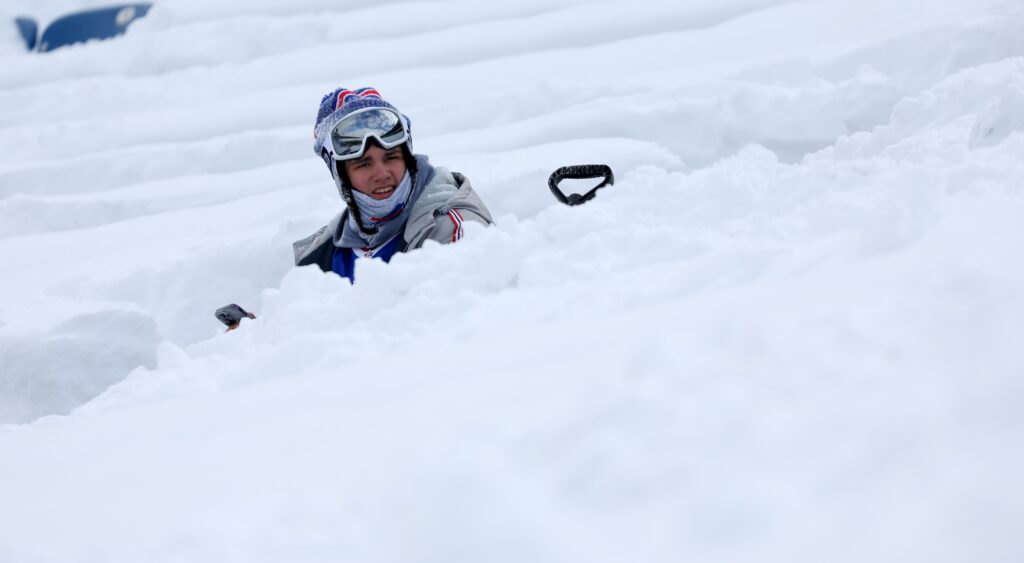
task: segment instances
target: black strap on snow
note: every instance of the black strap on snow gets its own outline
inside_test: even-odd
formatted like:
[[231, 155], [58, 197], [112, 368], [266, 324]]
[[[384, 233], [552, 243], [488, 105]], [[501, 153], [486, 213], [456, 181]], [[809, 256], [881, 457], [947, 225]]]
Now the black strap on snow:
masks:
[[[596, 194], [597, 190], [608, 185], [614, 184], [614, 178], [612, 170], [608, 165], [598, 164], [589, 164], [587, 165], [577, 165], [561, 167], [553, 172], [549, 178], [548, 185], [555, 198], [562, 203], [571, 206], [583, 204], [593, 198]], [[602, 182], [584, 194], [573, 193], [567, 196], [558, 188], [558, 184], [566, 178], [575, 179], [604, 178]]]

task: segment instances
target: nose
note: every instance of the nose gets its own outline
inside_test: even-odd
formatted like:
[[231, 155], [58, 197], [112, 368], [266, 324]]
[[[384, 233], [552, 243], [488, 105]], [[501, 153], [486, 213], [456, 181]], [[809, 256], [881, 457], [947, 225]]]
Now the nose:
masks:
[[372, 162], [371, 169], [371, 179], [375, 181], [385, 181], [390, 179], [390, 173], [383, 160], [375, 160]]

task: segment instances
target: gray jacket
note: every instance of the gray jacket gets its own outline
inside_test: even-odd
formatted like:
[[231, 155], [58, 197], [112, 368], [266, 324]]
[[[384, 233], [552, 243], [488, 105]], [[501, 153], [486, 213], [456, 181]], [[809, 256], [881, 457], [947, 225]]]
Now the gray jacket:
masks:
[[[398, 251], [403, 252], [421, 247], [427, 239], [443, 243], [449, 243], [456, 239], [456, 225], [449, 216], [449, 210], [456, 209], [462, 218], [486, 224], [492, 224], [491, 215], [481, 199], [472, 188], [468, 179], [460, 173], [453, 173], [442, 167], [433, 167], [433, 176], [411, 206]], [[316, 264], [324, 271], [331, 271], [335, 246], [342, 246], [344, 230], [351, 228], [348, 219], [348, 210], [346, 209], [337, 215], [326, 225], [311, 235], [292, 244], [296, 266]]]

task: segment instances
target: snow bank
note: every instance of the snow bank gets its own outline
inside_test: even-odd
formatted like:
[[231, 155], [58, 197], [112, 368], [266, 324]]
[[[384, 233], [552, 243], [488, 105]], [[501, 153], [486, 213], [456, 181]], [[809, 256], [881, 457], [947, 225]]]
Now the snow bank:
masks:
[[0, 422], [27, 422], [48, 414], [67, 414], [76, 407], [100, 394], [137, 366], [156, 368], [156, 347], [160, 340], [156, 324], [151, 317], [138, 310], [112, 308], [106, 305], [71, 302], [55, 307], [52, 301], [5, 307], [6, 321], [0, 327], [0, 364], [4, 365], [0, 378]]

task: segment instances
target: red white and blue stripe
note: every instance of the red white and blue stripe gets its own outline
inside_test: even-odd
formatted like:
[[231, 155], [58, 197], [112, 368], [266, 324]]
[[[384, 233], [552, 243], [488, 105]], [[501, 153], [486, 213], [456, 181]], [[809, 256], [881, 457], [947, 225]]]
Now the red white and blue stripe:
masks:
[[361, 88], [354, 91], [346, 89], [341, 89], [337, 91], [335, 109], [339, 109], [344, 105], [347, 98], [351, 96], [358, 97], [375, 97], [382, 100], [382, 97], [376, 89], [372, 88]]
[[452, 221], [453, 227], [452, 242], [456, 242], [463, 237], [463, 218], [456, 208], [448, 210], [448, 218]]

